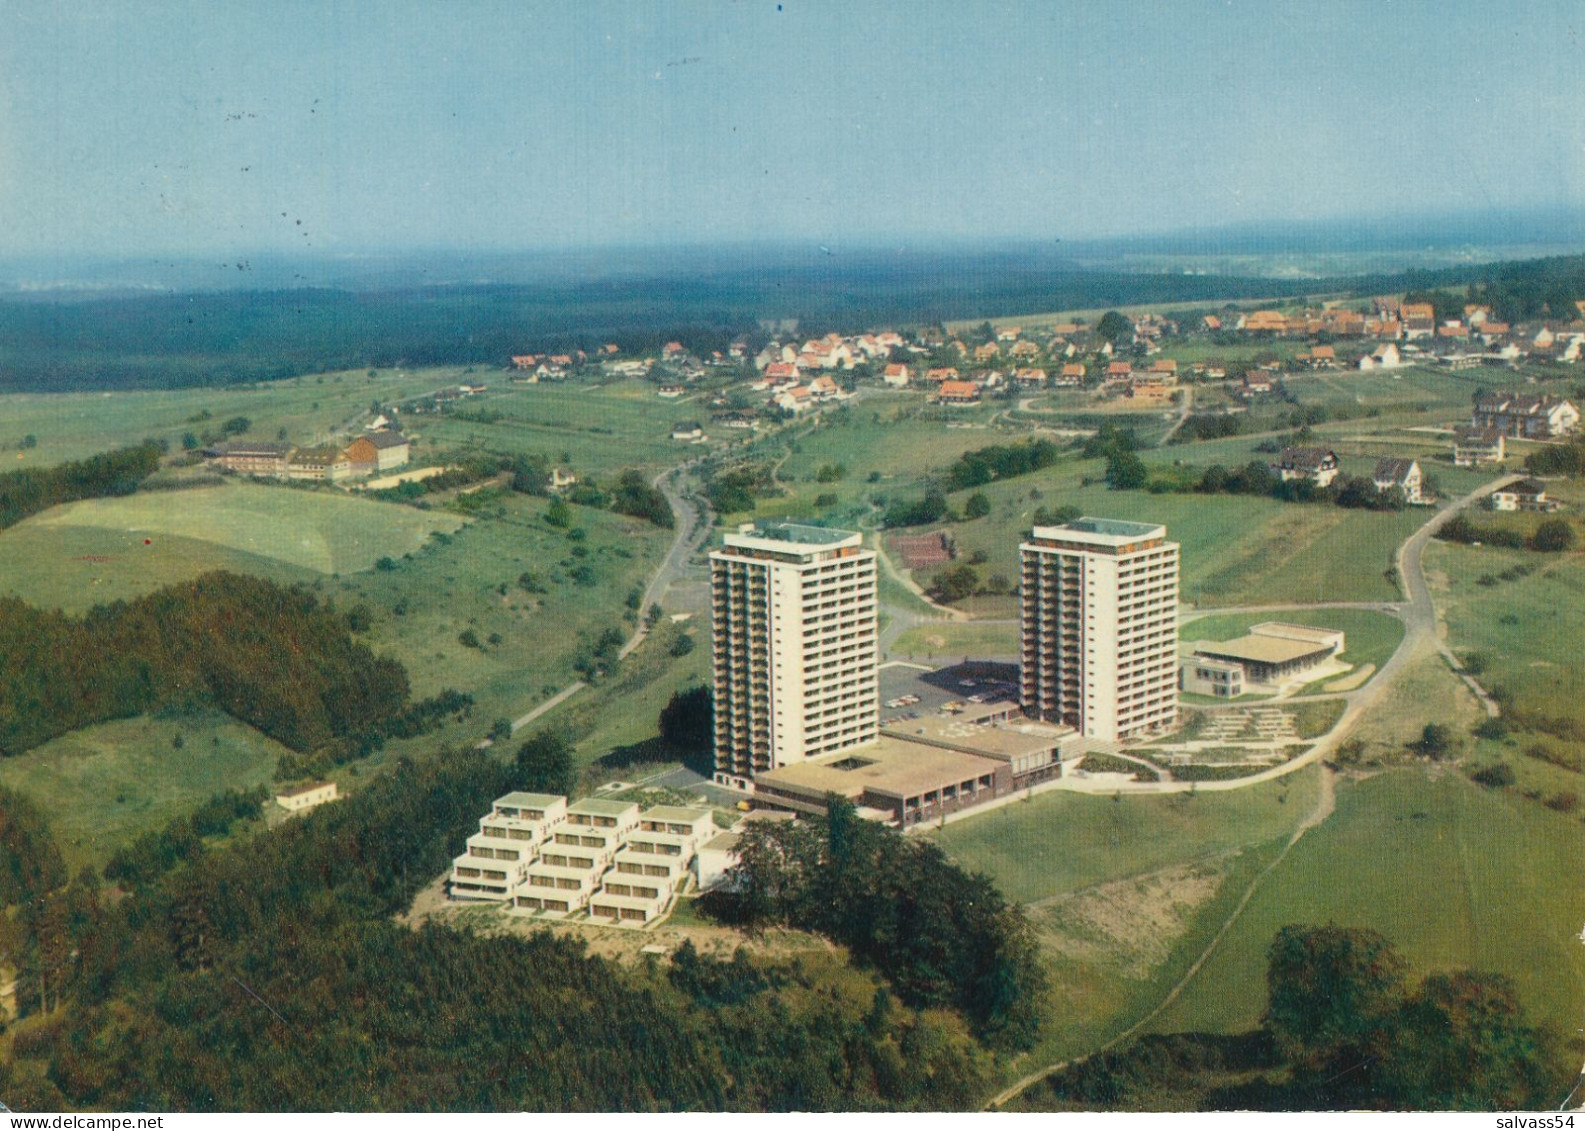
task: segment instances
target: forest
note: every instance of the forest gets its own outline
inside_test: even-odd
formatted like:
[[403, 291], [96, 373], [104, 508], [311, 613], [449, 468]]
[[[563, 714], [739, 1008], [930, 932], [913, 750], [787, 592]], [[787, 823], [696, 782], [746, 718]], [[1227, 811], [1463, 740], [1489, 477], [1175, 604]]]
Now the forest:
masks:
[[1065, 260], [1029, 253], [981, 253], [854, 256], [812, 264], [745, 262], [700, 275], [635, 275], [629, 278], [530, 284], [462, 285], [364, 291], [321, 288], [56, 299], [0, 299], [0, 391], [52, 391], [225, 385], [351, 368], [461, 364], [501, 365], [522, 350], [591, 350], [612, 341], [627, 351], [652, 351], [673, 337], [698, 350], [718, 349], [761, 318], [799, 318], [841, 332], [989, 316], [1177, 302], [1205, 303], [1208, 308], [1229, 301], [1345, 292], [1363, 295], [1467, 286], [1494, 304], [1499, 316], [1528, 317], [1585, 295], [1579, 257], [1338, 278], [1282, 279], [1081, 270]]
[[131, 601], [96, 606], [81, 617], [33, 607], [15, 598], [0, 599], [0, 756], [14, 755], [80, 727], [172, 705], [210, 703], [295, 750], [306, 751], [378, 729], [400, 716], [408, 706], [409, 686], [405, 669], [394, 660], [380, 658], [352, 636], [345, 620], [307, 591], [228, 572], [213, 572]]
[[163, 452], [162, 445], [152, 442], [99, 454], [84, 460], [67, 462], [48, 468], [18, 470], [0, 474], [0, 530], [54, 506], [90, 498], [132, 494], [139, 484], [157, 469]]
[[360, 793], [272, 831], [203, 852], [115, 900], [89, 874], [32, 899], [20, 914], [23, 997], [31, 1016], [16, 1032], [11, 1064], [0, 1064], [0, 1095], [16, 1110], [695, 1110], [959, 1109], [977, 1104], [988, 1085], [994, 1057], [949, 1013], [916, 1011], [840, 964], [705, 958], [686, 946], [667, 963], [625, 967], [597, 958], [566, 936], [491, 937], [433, 926], [413, 928], [394, 921], [421, 887], [442, 872], [491, 798], [519, 785], [515, 770], [475, 750], [443, 750], [417, 761], [404, 759]]
[[851, 802], [831, 795], [827, 818], [751, 826], [744, 834], [730, 882], [703, 897], [706, 908], [720, 918], [755, 929], [776, 923], [818, 932], [850, 948], [856, 958], [884, 972], [904, 1003], [920, 1007], [952, 1007], [965, 1014], [981, 1037], [996, 1047], [1028, 1048], [1037, 1037], [1044, 978], [1032, 930], [1022, 909], [1007, 902], [986, 877], [967, 873], [952, 864], [934, 842], [908, 839], [891, 827], [860, 818]]

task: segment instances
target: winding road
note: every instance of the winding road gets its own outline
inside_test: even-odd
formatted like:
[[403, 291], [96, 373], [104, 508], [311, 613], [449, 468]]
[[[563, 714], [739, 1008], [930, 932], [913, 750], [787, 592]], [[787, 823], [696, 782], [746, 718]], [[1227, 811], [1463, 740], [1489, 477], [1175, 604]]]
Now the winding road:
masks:
[[[1084, 792], [1168, 793], [1195, 789], [1206, 792], [1246, 787], [1292, 773], [1327, 756], [1347, 737], [1359, 720], [1408, 665], [1430, 648], [1436, 649], [1458, 670], [1459, 662], [1439, 634], [1436, 609], [1423, 568], [1423, 553], [1430, 540], [1453, 515], [1522, 475], [1512, 474], [1500, 477], [1442, 507], [1403, 543], [1394, 560], [1408, 600], [1397, 603], [1342, 603], [1332, 607], [1365, 607], [1398, 614], [1405, 623], [1405, 636], [1391, 658], [1361, 689], [1341, 694], [1348, 705], [1334, 728], [1308, 751], [1292, 761], [1256, 775], [1225, 782], [1154, 782], [1097, 785]], [[1322, 823], [1333, 809], [1334, 783], [1331, 771], [1322, 766], [1322, 786], [1316, 810], [1301, 823], [1278, 857], [1257, 876], [1185, 975], [1152, 1010], [1121, 1033], [1092, 1052], [1038, 1068], [994, 1096], [987, 1104], [987, 1111], [1002, 1106], [1040, 1080], [1114, 1046], [1136, 1034], [1175, 1000], [1210, 958], [1261, 884], [1281, 863], [1306, 832]], [[1311, 608], [1315, 605], [1206, 610], [1206, 614], [1236, 611], [1280, 611], [1284, 608]], [[1493, 716], [1496, 707], [1476, 684], [1473, 689]]]

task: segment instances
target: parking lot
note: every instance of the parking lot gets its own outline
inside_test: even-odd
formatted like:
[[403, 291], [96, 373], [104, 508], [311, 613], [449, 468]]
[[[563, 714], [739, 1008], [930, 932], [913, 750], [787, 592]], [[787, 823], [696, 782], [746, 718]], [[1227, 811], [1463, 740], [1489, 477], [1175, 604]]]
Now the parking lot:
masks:
[[994, 702], [1003, 701], [1015, 703], [1019, 700], [1016, 666], [976, 662], [927, 671], [904, 665], [884, 666], [879, 673], [882, 722], [937, 713], [948, 703]]

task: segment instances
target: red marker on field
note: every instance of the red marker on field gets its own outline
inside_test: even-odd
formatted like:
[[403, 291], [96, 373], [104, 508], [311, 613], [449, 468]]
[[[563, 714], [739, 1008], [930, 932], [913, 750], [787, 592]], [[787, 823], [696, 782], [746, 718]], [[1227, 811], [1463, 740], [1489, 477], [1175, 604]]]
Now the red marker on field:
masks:
[[145, 538], [143, 544], [147, 546], [152, 544], [152, 540]]

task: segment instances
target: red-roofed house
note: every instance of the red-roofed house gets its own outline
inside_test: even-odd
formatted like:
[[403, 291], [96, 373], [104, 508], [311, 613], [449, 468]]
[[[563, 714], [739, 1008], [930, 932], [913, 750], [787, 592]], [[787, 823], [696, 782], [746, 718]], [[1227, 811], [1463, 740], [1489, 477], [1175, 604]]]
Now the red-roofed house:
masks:
[[944, 405], [969, 406], [981, 403], [981, 395], [979, 386], [970, 381], [949, 380], [942, 382], [937, 395], [937, 402]]

